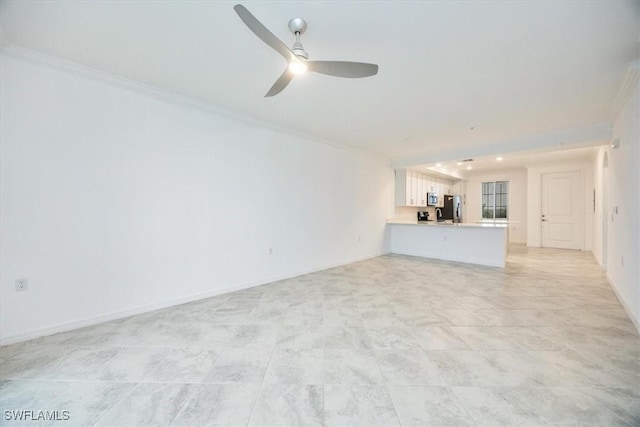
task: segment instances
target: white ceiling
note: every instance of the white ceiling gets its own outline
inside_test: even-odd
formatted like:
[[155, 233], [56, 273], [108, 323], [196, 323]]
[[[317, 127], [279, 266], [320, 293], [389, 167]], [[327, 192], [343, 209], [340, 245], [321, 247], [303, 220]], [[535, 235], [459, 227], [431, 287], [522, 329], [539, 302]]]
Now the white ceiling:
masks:
[[599, 147], [584, 147], [571, 149], [556, 149], [532, 150], [486, 156], [445, 161], [417, 165], [406, 168], [416, 172], [444, 177], [466, 178], [472, 175], [505, 170], [514, 170], [532, 166], [566, 162], [589, 161], [594, 160]]
[[246, 1], [242, 3], [272, 32], [290, 46], [294, 40], [286, 25], [291, 17], [302, 16], [309, 24], [302, 40], [312, 59], [345, 60], [379, 63], [379, 75], [363, 79], [342, 79], [316, 74], [298, 77], [280, 94], [272, 98], [262, 97], [285, 68], [284, 59], [252, 34], [233, 11], [234, 1], [3, 1], [0, 6], [2, 32], [10, 45], [30, 49], [200, 100], [244, 116], [326, 140], [380, 153], [407, 164], [419, 164], [448, 152], [451, 159], [489, 147], [485, 152], [505, 152], [537, 145], [530, 141], [549, 140], [538, 145], [601, 143], [606, 140], [612, 104], [628, 65], [639, 58], [640, 1], [371, 1]]

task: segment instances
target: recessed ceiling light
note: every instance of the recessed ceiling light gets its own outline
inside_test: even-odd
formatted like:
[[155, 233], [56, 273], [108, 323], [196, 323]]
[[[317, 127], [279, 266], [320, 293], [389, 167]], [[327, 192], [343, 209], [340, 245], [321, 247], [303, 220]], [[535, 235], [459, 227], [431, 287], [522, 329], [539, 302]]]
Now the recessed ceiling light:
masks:
[[503, 159], [504, 158], [500, 156], [495, 159], [498, 161], [502, 161]]
[[472, 168], [472, 166], [467, 166], [466, 168], [467, 170], [471, 170]]
[[436, 167], [440, 167], [443, 165], [440, 163], [436, 163]]
[[458, 167], [459, 166], [463, 165], [463, 162], [459, 161], [460, 162], [457, 162]]

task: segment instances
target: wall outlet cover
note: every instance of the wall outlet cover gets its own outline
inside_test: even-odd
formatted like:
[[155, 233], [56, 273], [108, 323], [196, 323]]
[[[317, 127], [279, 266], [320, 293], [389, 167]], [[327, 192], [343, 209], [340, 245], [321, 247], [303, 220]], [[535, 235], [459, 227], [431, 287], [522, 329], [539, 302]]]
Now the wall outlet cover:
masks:
[[17, 292], [24, 291], [28, 290], [28, 279], [26, 278], [20, 278], [15, 280], [15, 291]]

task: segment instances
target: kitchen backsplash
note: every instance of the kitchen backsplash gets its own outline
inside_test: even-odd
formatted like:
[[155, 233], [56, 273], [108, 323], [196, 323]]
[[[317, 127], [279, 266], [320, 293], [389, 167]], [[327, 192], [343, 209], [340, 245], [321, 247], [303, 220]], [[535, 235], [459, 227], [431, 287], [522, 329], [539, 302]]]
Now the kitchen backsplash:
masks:
[[415, 207], [399, 206], [395, 206], [395, 218], [410, 219], [417, 219], [417, 211], [424, 211], [429, 212], [430, 219], [435, 219], [435, 207]]

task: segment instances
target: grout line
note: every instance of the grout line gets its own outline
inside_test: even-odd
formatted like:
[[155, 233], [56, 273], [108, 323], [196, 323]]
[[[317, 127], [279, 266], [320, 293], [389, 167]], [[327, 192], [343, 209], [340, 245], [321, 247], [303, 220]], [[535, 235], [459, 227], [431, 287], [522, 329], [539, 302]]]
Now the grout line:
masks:
[[392, 395], [389, 389], [389, 385], [388, 384], [384, 384], [385, 389], [389, 397], [389, 399], [394, 410], [395, 415], [399, 426], [402, 426], [402, 424], [399, 413], [398, 411]]
[[246, 425], [247, 427], [250, 423], [253, 417], [256, 406], [262, 394], [263, 389], [264, 385], [264, 380], [271, 364], [273, 358], [273, 354], [275, 351], [276, 345], [274, 345], [269, 356], [269, 360], [266, 365], [263, 375], [254, 400], [251, 406], [248, 419]]
[[[192, 391], [181, 407], [180, 409], [173, 418], [169, 424], [169, 426], [173, 426], [175, 421], [176, 421], [185, 409], [193, 399], [204, 386], [204, 384], [202, 384], [198, 386], [196, 390]], [[189, 384], [185, 384], [186, 387]]]
[[93, 425], [94, 426], [99, 424], [106, 416], [110, 411], [126, 398], [133, 393], [133, 391], [137, 388], [140, 383], [133, 383], [133, 382], [129, 384], [132, 384], [131, 389], [126, 393], [119, 399], [118, 399], [111, 405], [109, 407], [105, 409], [104, 413], [99, 417]]

